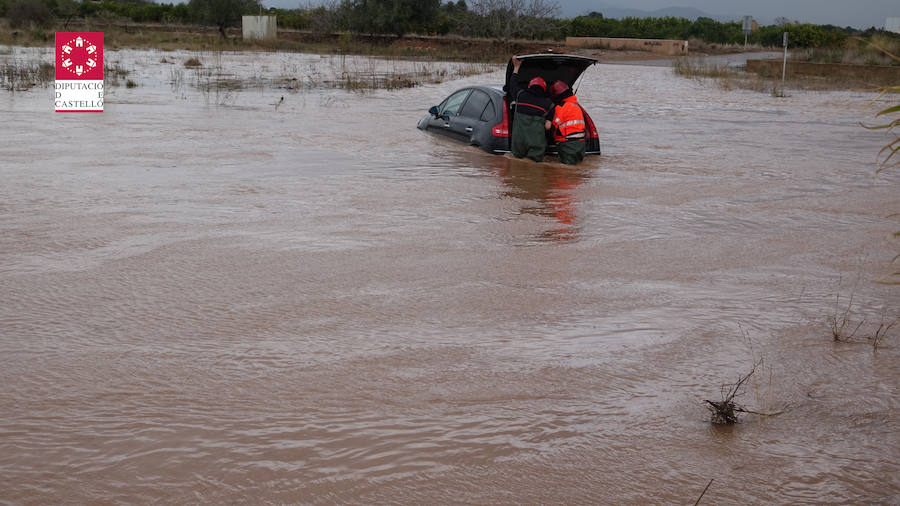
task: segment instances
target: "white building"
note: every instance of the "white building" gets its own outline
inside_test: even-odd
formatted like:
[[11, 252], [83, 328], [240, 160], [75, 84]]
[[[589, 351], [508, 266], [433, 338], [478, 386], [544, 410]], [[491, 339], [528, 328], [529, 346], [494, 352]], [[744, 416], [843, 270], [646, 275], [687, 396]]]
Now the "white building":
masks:
[[276, 16], [245, 16], [242, 16], [242, 34], [244, 39], [275, 40], [277, 32]]
[[885, 22], [884, 29], [885, 31], [889, 31], [897, 33], [900, 33], [900, 17], [888, 17]]

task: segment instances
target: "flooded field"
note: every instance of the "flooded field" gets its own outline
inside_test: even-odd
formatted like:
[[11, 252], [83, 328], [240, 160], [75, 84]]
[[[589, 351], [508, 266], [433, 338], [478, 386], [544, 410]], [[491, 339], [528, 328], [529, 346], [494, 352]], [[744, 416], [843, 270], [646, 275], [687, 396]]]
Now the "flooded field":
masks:
[[[502, 82], [503, 70], [411, 88], [355, 92], [315, 85], [292, 87], [279, 79], [338, 67], [334, 58], [287, 54], [199, 55], [243, 83], [211, 92], [184, 63], [191, 53], [107, 51], [106, 60], [126, 68], [137, 87], [109, 87], [103, 114], [55, 114], [49, 88], [0, 95], [0, 373], [0, 504], [455, 503], [693, 504], [712, 479], [702, 503], [900, 503], [900, 323], [875, 351], [867, 338], [900, 315], [899, 289], [882, 283], [899, 248], [889, 237], [900, 228], [900, 173], [875, 174], [874, 159], [886, 138], [858, 126], [884, 107], [865, 107], [874, 95], [854, 92], [792, 93], [785, 99], [676, 77], [670, 68], [598, 64], [588, 70], [578, 96], [598, 125], [604, 154], [574, 168], [512, 160], [426, 134], [414, 127], [426, 110], [461, 85]], [[761, 360], [740, 404], [775, 416], [743, 415], [740, 425], [713, 427], [702, 400], [719, 400], [721, 385], [735, 382]], [[834, 342], [828, 319], [842, 319], [852, 297], [847, 334], [862, 321], [852, 342]], [[412, 63], [354, 60], [372, 70]]]

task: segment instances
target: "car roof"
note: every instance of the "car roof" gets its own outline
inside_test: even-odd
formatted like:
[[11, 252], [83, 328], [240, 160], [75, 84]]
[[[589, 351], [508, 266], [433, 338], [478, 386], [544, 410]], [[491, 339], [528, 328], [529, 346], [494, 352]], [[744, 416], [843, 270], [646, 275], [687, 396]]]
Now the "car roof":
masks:
[[459, 88], [452, 93], [468, 89], [478, 89], [489, 93], [498, 96], [504, 95], [503, 86], [498, 84], [491, 85], [472, 85]]

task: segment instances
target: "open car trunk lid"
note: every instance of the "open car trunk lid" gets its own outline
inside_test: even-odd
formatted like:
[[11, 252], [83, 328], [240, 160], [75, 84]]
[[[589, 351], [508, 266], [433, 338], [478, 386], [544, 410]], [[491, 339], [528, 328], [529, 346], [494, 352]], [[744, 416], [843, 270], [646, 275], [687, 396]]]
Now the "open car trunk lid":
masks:
[[[561, 80], [574, 90], [574, 84], [585, 70], [591, 65], [597, 63], [596, 59], [582, 56], [559, 54], [533, 54], [518, 56], [522, 63], [517, 75], [522, 88], [527, 87], [527, 83], [533, 78], [539, 76], [546, 80], [548, 87], [554, 80]], [[508, 94], [510, 80], [513, 74], [513, 64], [511, 58], [507, 65], [504, 89]]]

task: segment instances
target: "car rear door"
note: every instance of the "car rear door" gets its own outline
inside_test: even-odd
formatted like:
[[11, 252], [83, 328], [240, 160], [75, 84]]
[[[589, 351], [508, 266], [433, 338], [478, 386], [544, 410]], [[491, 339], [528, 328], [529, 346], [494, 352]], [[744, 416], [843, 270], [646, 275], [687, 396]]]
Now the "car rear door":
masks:
[[[516, 77], [521, 87], [525, 87], [526, 83], [535, 77], [542, 77], [549, 86], [553, 81], [560, 80], [566, 83], [570, 89], [576, 90], [576, 82], [586, 69], [598, 61], [594, 58], [572, 55], [546, 54], [535, 54], [518, 56], [522, 63]], [[509, 83], [513, 76], [512, 72], [514, 67], [511, 59], [507, 66], [504, 90], [509, 90]]]

